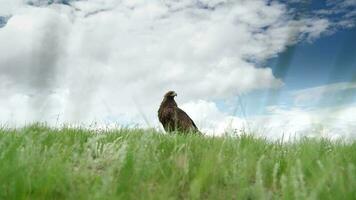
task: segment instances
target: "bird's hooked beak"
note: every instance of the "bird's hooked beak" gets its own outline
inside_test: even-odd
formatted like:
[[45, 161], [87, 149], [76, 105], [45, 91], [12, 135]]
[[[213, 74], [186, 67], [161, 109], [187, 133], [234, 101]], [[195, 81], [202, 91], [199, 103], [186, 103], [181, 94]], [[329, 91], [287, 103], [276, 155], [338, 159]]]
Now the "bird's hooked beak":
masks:
[[177, 95], [177, 93], [175, 92], [171, 95], [174, 97], [178, 96]]

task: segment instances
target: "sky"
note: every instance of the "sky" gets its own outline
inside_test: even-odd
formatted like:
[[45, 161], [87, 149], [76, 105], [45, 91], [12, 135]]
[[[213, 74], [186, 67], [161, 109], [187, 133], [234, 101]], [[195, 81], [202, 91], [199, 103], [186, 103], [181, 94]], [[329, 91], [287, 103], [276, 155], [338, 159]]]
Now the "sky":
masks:
[[151, 127], [162, 129], [157, 118], [157, 111], [165, 92], [172, 89], [178, 93], [176, 100], [179, 106], [187, 112], [203, 132], [209, 135], [221, 135], [227, 132], [240, 134], [245, 131], [264, 137], [274, 139], [282, 138], [321, 137], [350, 139], [356, 137], [356, 81], [356, 0], [319, 1], [249, 0], [172, 0], [159, 1], [130, 0], [0, 0], [0, 123], [6, 126], [21, 126], [35, 122], [44, 122], [54, 126], [66, 124], [106, 127], [124, 126], [131, 127]]

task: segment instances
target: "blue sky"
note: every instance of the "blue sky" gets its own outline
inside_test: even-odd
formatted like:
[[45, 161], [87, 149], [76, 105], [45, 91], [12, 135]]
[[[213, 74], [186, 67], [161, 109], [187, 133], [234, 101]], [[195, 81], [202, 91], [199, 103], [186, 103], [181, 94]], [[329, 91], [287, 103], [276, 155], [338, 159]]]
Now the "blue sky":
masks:
[[[271, 67], [275, 76], [283, 80], [284, 84], [281, 88], [269, 90], [260, 90], [251, 92], [240, 97], [245, 106], [244, 111], [247, 116], [263, 114], [268, 112], [266, 108], [269, 106], [278, 105], [286, 107], [294, 107], [292, 92], [300, 90], [345, 82], [356, 82], [356, 27], [350, 28], [340, 28], [324, 35], [314, 40], [304, 41], [298, 43], [287, 47], [284, 51], [279, 53], [274, 57], [266, 61], [261, 65]], [[309, 1], [303, 9], [303, 3], [291, 3], [289, 6], [297, 12], [302, 12], [306, 15], [311, 14], [316, 11], [325, 9], [336, 10], [329, 1]], [[351, 89], [346, 92], [354, 97], [341, 100], [332, 100], [336, 97], [328, 97], [328, 101], [316, 103], [312, 102], [303, 106], [313, 108], [331, 106], [338, 106], [346, 104], [352, 104], [356, 102], [356, 89]], [[336, 22], [340, 21], [344, 16], [340, 13], [329, 16], [329, 19]], [[226, 104], [220, 101], [219, 105], [221, 109], [226, 109]], [[355, 7], [344, 9], [344, 12], [351, 12]], [[345, 93], [345, 90], [333, 95], [341, 96]]]
[[[324, 36], [310, 43], [308, 42], [304, 42], [288, 48], [287, 50], [267, 62], [267, 65], [272, 67], [274, 74], [278, 77], [283, 78], [286, 84], [286, 88], [291, 89], [301, 89], [339, 82], [352, 81], [356, 75], [356, 57], [355, 53], [356, 39], [356, 28], [350, 28], [352, 29], [340, 30], [333, 34], [328, 36]], [[280, 65], [287, 69], [285, 75], [281, 74]]]
[[[288, 107], [293, 106], [293, 99], [291, 95], [293, 91], [343, 82], [351, 82], [356, 80], [356, 28], [339, 30], [331, 35], [327, 35], [310, 42], [302, 42], [287, 48], [284, 52], [280, 53], [275, 57], [268, 60], [264, 65], [271, 67], [275, 76], [282, 79], [284, 84], [280, 89], [253, 91], [241, 97], [246, 106], [246, 115], [254, 115], [266, 112], [266, 106], [271, 105], [283, 105]], [[353, 98], [343, 102], [342, 101], [329, 103], [327, 106], [342, 104], [347, 104], [354, 103], [356, 99]], [[311, 107], [320, 107], [326, 105], [321, 103], [314, 105], [308, 105]], [[355, 97], [356, 91], [354, 88], [351, 92]], [[223, 108], [224, 104], [219, 105]]]
[[[313, 87], [322, 85], [355, 80], [356, 72], [356, 53], [355, 49], [356, 43], [356, 30], [355, 26], [350, 28], [339, 28], [313, 41], [305, 41], [294, 45], [267, 62], [267, 66], [272, 66], [273, 71], [276, 76], [281, 78], [285, 81], [287, 89], [303, 89], [309, 87]], [[306, 12], [311, 13], [321, 10], [327, 9], [333, 11], [339, 10], [333, 5], [336, 4], [342, 5], [342, 1], [331, 1], [321, 0], [315, 1], [308, 1], [310, 6], [308, 8]], [[328, 16], [330, 21], [339, 22], [344, 18], [343, 13], [355, 12], [355, 1], [349, 1], [349, 3], [354, 5], [346, 8], [342, 12]], [[352, 17], [350, 20], [355, 21], [356, 17]], [[296, 6], [296, 10], [300, 10], [300, 6]]]
[[356, 39], [356, 0], [320, 1], [281, 1], [259, 0], [240, 1], [220, 0], [179, 1], [109, 0], [74, 1], [48, 0], [0, 0], [0, 53], [0, 119], [1, 123], [19, 125], [37, 121], [43, 121], [53, 125], [66, 123], [83, 124], [116, 124], [160, 127], [156, 114], [164, 92], [174, 90], [178, 93], [177, 102], [196, 122], [203, 131], [220, 134], [226, 130], [241, 130], [247, 125], [259, 129], [266, 128], [262, 135], [269, 137], [279, 137], [281, 132], [308, 134], [316, 124], [325, 126], [325, 134], [340, 136], [349, 135], [356, 130], [353, 114], [356, 110], [355, 101], [356, 57], [355, 53]]

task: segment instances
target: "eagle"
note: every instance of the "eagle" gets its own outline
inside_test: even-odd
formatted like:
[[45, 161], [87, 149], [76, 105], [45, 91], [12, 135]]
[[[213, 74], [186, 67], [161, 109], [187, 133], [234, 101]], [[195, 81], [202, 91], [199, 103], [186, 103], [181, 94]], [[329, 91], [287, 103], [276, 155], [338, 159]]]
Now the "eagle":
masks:
[[177, 96], [176, 92], [172, 91], [168, 91], [164, 96], [163, 101], [162, 101], [158, 111], [158, 116], [159, 120], [162, 124], [166, 132], [175, 132], [175, 131], [183, 133], [196, 133], [201, 134], [194, 122], [184, 111], [177, 106], [177, 104], [173, 98]]

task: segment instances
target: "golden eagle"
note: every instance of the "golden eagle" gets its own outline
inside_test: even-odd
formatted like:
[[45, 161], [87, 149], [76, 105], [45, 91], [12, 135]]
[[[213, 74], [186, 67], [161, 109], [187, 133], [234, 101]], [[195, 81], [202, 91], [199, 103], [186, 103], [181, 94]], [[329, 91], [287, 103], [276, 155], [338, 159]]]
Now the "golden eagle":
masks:
[[175, 103], [174, 97], [178, 95], [174, 92], [174, 91], [170, 91], [166, 93], [158, 111], [158, 116], [159, 120], [162, 124], [166, 132], [176, 131], [186, 133], [200, 133], [197, 127], [194, 122], [183, 110], [178, 107], [176, 101]]

